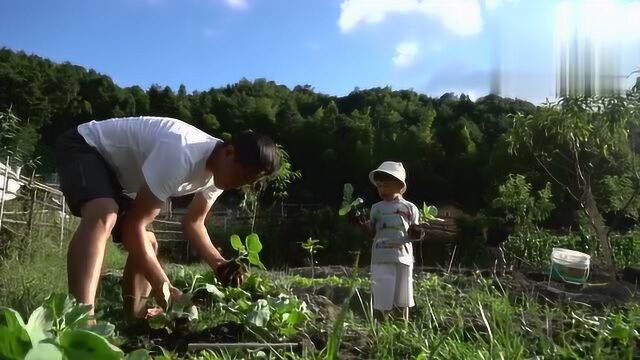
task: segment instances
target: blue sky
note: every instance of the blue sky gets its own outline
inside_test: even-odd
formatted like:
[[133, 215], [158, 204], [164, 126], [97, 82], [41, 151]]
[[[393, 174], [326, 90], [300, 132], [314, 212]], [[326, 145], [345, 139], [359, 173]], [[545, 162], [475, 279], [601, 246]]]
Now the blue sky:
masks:
[[[601, 31], [597, 34], [607, 42], [625, 33], [618, 72], [628, 74], [640, 64], [640, 53], [636, 33], [640, 34], [640, 2], [626, 0], [281, 0], [0, 0], [0, 45], [46, 57], [56, 61], [69, 61], [110, 75], [120, 86], [161, 84], [176, 87], [183, 82], [189, 91], [202, 90], [235, 82], [242, 78], [266, 78], [291, 87], [300, 84], [310, 84], [318, 91], [335, 95], [346, 95], [356, 87], [365, 88], [390, 85], [395, 89], [411, 88], [437, 97], [447, 91], [470, 93], [474, 98], [489, 92], [491, 75], [501, 68], [501, 90], [503, 95], [538, 101], [554, 96], [554, 58], [558, 35], [570, 17], [589, 30], [596, 21], [601, 29], [616, 24], [615, 31]], [[596, 4], [596, 11], [582, 11], [586, 3]], [[611, 9], [609, 17], [593, 16], [602, 13]]]

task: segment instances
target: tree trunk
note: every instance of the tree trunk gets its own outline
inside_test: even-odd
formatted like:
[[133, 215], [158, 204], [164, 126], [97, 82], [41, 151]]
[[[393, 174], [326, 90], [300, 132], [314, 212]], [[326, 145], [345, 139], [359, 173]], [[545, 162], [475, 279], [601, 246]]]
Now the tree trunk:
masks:
[[588, 218], [591, 226], [595, 233], [601, 253], [601, 259], [604, 263], [608, 278], [615, 279], [616, 273], [615, 259], [614, 258], [612, 248], [608, 238], [608, 230], [605, 224], [602, 216], [598, 208], [589, 183], [588, 182], [584, 189], [584, 196], [583, 211]]

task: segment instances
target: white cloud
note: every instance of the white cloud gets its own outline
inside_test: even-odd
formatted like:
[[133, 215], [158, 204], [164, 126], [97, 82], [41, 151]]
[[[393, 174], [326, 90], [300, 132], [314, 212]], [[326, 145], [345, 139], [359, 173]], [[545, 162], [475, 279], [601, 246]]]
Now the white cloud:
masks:
[[556, 36], [569, 38], [574, 35], [580, 35], [593, 41], [615, 43], [633, 42], [640, 40], [640, 6], [640, 2], [626, 2], [614, 0], [592, 0], [572, 3], [567, 1], [559, 3], [556, 7]]
[[393, 63], [398, 67], [408, 67], [414, 63], [419, 53], [419, 45], [415, 42], [403, 42], [397, 45], [395, 55], [392, 59]]
[[225, 0], [225, 3], [230, 7], [234, 9], [241, 10], [247, 9], [249, 6], [247, 0]]
[[519, 2], [519, 0], [485, 0], [485, 8], [488, 10], [494, 10], [508, 3], [514, 4]]
[[382, 22], [388, 15], [397, 14], [413, 14], [438, 19], [444, 27], [461, 36], [466, 36], [478, 33], [482, 30], [482, 18], [479, 0], [343, 0], [341, 4], [341, 12], [338, 22], [341, 32], [348, 32], [354, 29], [361, 23], [374, 24]]

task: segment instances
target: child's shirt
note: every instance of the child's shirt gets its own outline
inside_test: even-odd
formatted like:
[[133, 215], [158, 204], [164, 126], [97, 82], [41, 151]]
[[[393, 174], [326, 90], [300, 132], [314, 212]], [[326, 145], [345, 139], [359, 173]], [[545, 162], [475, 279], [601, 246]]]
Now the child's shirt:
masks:
[[414, 262], [412, 245], [407, 236], [407, 232], [410, 225], [419, 224], [419, 210], [414, 204], [400, 197], [391, 201], [380, 201], [372, 206], [370, 214], [370, 224], [375, 233], [372, 249], [372, 263], [399, 263], [410, 265]]

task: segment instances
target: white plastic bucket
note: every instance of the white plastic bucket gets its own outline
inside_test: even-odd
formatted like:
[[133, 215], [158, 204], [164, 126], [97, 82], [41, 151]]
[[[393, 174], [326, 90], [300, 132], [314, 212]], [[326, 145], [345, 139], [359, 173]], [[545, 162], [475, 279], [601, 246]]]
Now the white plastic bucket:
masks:
[[587, 254], [573, 250], [561, 248], [553, 248], [551, 256], [551, 263], [550, 278], [572, 284], [584, 284], [589, 276], [591, 256]]

